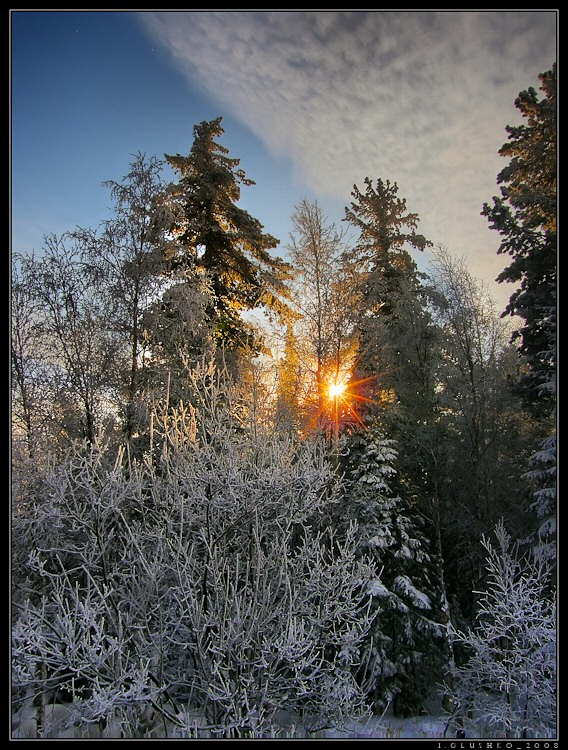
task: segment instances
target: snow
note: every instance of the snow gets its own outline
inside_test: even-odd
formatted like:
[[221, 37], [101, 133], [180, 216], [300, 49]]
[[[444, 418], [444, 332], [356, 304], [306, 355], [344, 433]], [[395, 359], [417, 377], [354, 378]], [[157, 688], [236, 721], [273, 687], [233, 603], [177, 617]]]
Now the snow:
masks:
[[389, 591], [382, 583], [379, 579], [373, 579], [369, 584], [367, 590], [367, 594], [371, 596], [389, 597], [392, 595]]
[[[327, 728], [308, 734], [305, 727], [290, 715], [283, 712], [281, 718], [281, 726], [273, 731], [275, 736], [291, 739], [296, 738], [330, 739], [443, 738], [446, 725], [446, 717], [440, 715], [413, 717], [402, 719], [391, 715], [381, 716], [372, 716], [347, 722], [340, 728]], [[119, 725], [102, 726], [96, 723], [79, 726], [73, 724], [69, 707], [62, 704], [56, 704], [45, 708], [45, 730], [41, 737], [48, 739], [100, 739], [121, 738]], [[166, 734], [162, 723], [158, 721], [153, 729], [148, 730], [147, 738], [211, 738], [211, 733], [204, 729], [196, 729], [205, 726], [205, 720], [196, 715], [187, 715], [184, 722], [187, 728], [185, 732], [179, 728], [169, 727]], [[36, 709], [28, 706], [13, 717], [12, 726], [12, 739], [32, 739], [38, 737]]]
[[[305, 725], [291, 714], [283, 711], [280, 715], [278, 724], [274, 726], [271, 738], [286, 739], [441, 739], [451, 740], [455, 735], [447, 729], [448, 715], [439, 713], [403, 718], [395, 717], [389, 711], [382, 716], [374, 715], [346, 722], [340, 727], [308, 732]], [[138, 739], [123, 734], [118, 723], [105, 726], [97, 723], [78, 725], [74, 724], [69, 706], [61, 704], [45, 707], [45, 729], [41, 737], [47, 739]], [[164, 727], [163, 722], [158, 721], [146, 731], [142, 739], [215, 739], [214, 735], [205, 728], [206, 720], [194, 712], [177, 716], [186, 727]], [[27, 706], [12, 717], [12, 739], [38, 739], [36, 709]], [[505, 735], [492, 732], [491, 727], [487, 726], [476, 735], [466, 732], [465, 739], [502, 739]], [[553, 731], [546, 737], [539, 737], [535, 739], [554, 739]], [[311, 726], [318, 726], [318, 721], [314, 719]], [[319, 724], [325, 724], [323, 719]]]
[[407, 576], [400, 575], [394, 581], [394, 586], [396, 591], [408, 597], [416, 607], [423, 609], [431, 609], [431, 603], [429, 597], [415, 587]]

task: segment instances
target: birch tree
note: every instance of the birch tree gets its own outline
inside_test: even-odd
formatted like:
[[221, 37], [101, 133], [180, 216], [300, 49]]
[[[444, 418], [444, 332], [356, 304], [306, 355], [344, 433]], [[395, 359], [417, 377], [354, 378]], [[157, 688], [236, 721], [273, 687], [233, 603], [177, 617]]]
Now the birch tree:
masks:
[[304, 401], [309, 415], [310, 406], [315, 413], [311, 418], [312, 426], [324, 426], [329, 419], [326, 409], [328, 402], [327, 388], [331, 383], [348, 379], [353, 361], [355, 311], [357, 304], [356, 289], [350, 281], [341, 258], [344, 247], [344, 234], [327, 221], [318, 203], [303, 199], [296, 207], [292, 215], [293, 229], [287, 249], [295, 272], [292, 288], [294, 309], [297, 315], [294, 326], [294, 333], [298, 348], [297, 354], [303, 371]]
[[46, 343], [44, 350], [45, 360], [58, 375], [59, 387], [58, 401], [62, 411], [62, 423], [67, 425], [67, 440], [84, 439], [91, 444], [106, 427], [113, 428], [113, 414], [105, 407], [116, 392], [119, 377], [121, 348], [119, 338], [108, 327], [108, 312], [101, 294], [83, 261], [81, 242], [68, 233], [59, 237], [52, 235], [47, 237], [40, 257], [26, 256], [21, 258], [22, 268], [30, 285], [37, 312], [37, 324]]

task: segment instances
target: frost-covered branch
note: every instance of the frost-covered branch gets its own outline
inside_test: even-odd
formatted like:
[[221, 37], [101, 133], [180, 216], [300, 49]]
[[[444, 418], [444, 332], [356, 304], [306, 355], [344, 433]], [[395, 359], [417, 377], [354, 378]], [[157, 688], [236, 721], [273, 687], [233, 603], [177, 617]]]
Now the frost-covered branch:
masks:
[[19, 518], [16, 543], [29, 551], [25, 576], [20, 572], [14, 596], [20, 611], [13, 632], [14, 694], [16, 701], [30, 701], [40, 695], [71, 701], [70, 718], [78, 722], [121, 721], [125, 732], [139, 732], [160, 717], [170, 726], [188, 727], [190, 712], [198, 713], [215, 736], [261, 736], [271, 733], [280, 711], [287, 710], [312, 722], [339, 723], [366, 710], [364, 691], [352, 677], [364, 656], [362, 646], [372, 622], [370, 586], [380, 575], [358, 551], [358, 527], [353, 522], [340, 532], [330, 529], [330, 510], [340, 499], [338, 480], [319, 441], [296, 442], [288, 437], [238, 432], [228, 415], [199, 422], [201, 405], [177, 415], [163, 455], [136, 462], [121, 454], [121, 461], [111, 461], [103, 450], [73, 450], [66, 461], [49, 472], [38, 492], [34, 519]]
[[453, 669], [451, 686], [446, 688], [458, 708], [452, 722], [460, 721], [474, 730], [485, 725], [510, 737], [549, 737], [556, 724], [556, 608], [547, 591], [549, 569], [540, 557], [519, 559], [504, 526], [501, 522], [495, 529], [497, 548], [485, 537], [482, 542], [487, 552], [487, 566], [488, 582], [486, 591], [481, 593], [476, 628], [465, 633], [452, 629], [454, 640], [464, 645], [471, 655], [467, 663]]

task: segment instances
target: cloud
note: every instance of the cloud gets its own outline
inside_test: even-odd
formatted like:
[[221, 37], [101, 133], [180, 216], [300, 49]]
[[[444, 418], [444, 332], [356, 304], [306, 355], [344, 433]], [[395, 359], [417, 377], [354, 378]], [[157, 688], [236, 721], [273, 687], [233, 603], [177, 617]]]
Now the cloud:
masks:
[[145, 12], [140, 15], [151, 37], [165, 47], [180, 70], [250, 128], [274, 155], [286, 155], [293, 164], [295, 180], [317, 194], [348, 200], [353, 184], [361, 185], [364, 177], [388, 179], [399, 184], [399, 196], [406, 198], [409, 211], [420, 214], [420, 228], [432, 241], [444, 243], [456, 255], [467, 255], [474, 275], [494, 278], [506, 263], [495, 254], [499, 239], [480, 215], [483, 203], [498, 193], [495, 177], [505, 164], [497, 152], [506, 139], [505, 126], [519, 121], [513, 103], [520, 90], [538, 86], [538, 74], [550, 68], [556, 57], [556, 15], [551, 11], [196, 11], [192, 12]]

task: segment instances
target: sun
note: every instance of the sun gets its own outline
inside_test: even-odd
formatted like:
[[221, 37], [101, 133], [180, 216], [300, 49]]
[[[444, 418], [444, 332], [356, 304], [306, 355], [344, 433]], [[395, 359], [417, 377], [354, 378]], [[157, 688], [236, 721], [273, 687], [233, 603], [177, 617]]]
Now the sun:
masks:
[[350, 429], [357, 424], [365, 428], [363, 420], [356, 410], [357, 403], [373, 403], [372, 399], [360, 392], [360, 386], [375, 379], [375, 375], [356, 380], [353, 380], [351, 371], [346, 368], [334, 368], [333, 372], [329, 372], [321, 384], [321, 390], [319, 390], [319, 409], [314, 418], [313, 425], [318, 429], [325, 425], [327, 429], [332, 430], [336, 444], [337, 443], [339, 432], [342, 428]]
[[339, 373], [335, 373], [326, 380], [324, 402], [320, 414], [327, 410], [330, 422], [334, 427], [337, 435], [340, 425], [353, 424], [357, 423], [364, 428], [364, 424], [356, 409], [356, 403], [373, 403], [372, 399], [358, 392], [358, 387], [374, 379], [377, 376], [371, 376], [353, 381], [350, 372], [343, 371]]
[[339, 382], [335, 381], [328, 384], [328, 395], [330, 400], [333, 400], [341, 398], [345, 392], [347, 388], [347, 384], [344, 382]]

